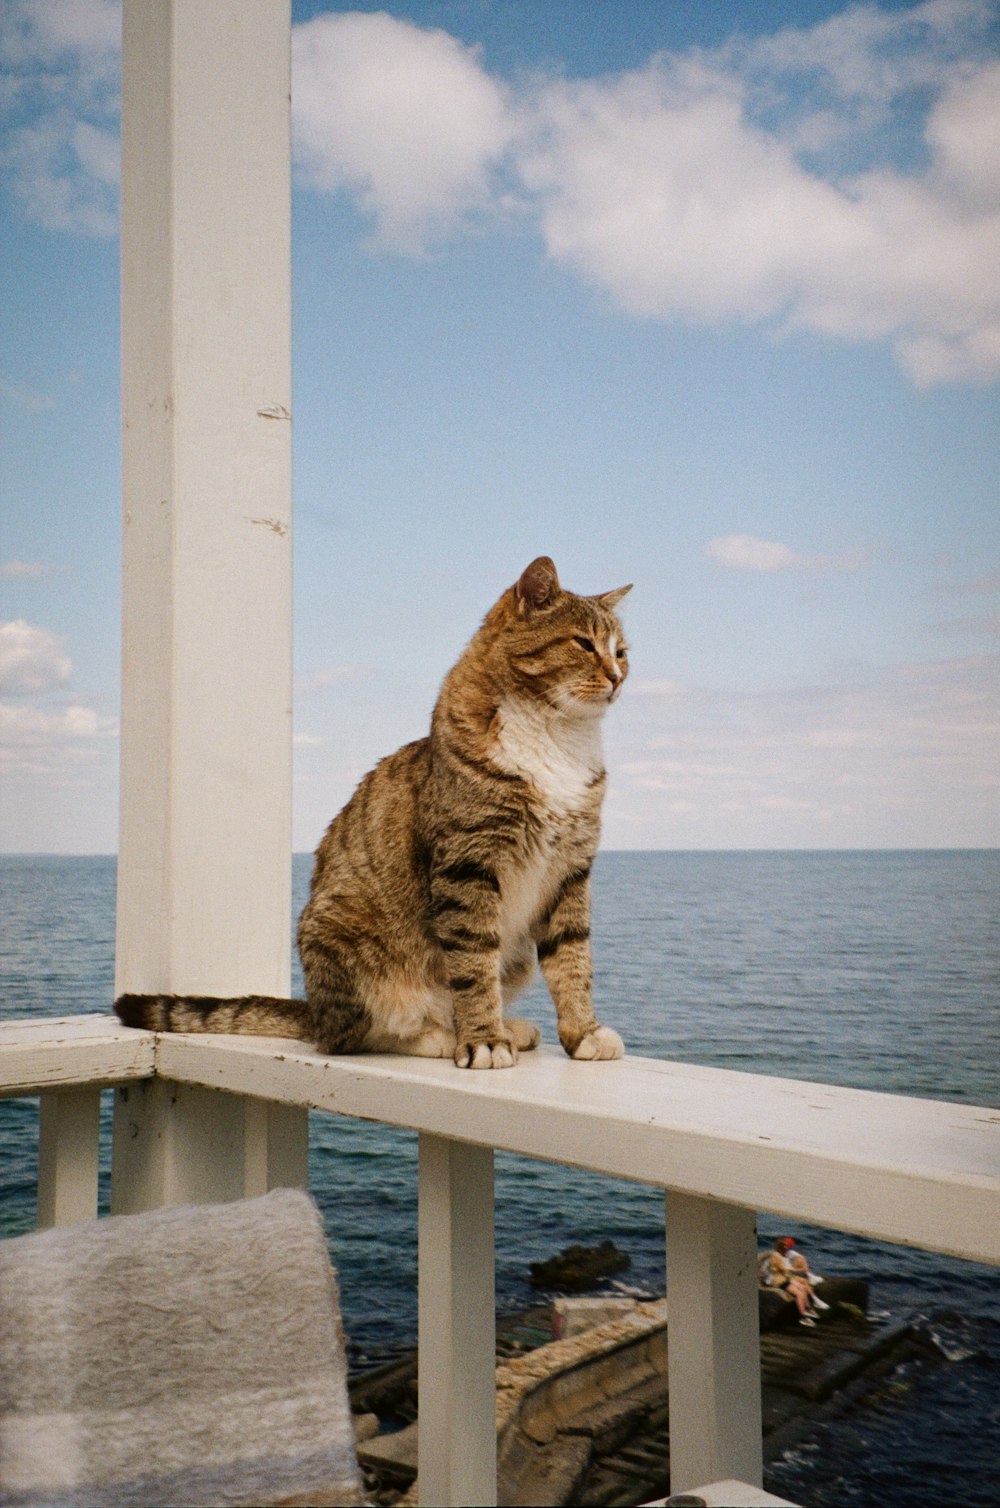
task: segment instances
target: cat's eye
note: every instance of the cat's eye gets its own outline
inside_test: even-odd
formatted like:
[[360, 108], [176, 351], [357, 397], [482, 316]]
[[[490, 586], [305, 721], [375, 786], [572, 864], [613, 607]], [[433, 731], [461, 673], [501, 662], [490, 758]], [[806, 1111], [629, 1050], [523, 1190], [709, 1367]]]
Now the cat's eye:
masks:
[[618, 648], [616, 652], [616, 658], [619, 660], [625, 659], [626, 651], [624, 648]]
[[580, 636], [574, 636], [575, 643], [586, 651], [591, 653], [595, 652], [595, 644], [588, 638]]

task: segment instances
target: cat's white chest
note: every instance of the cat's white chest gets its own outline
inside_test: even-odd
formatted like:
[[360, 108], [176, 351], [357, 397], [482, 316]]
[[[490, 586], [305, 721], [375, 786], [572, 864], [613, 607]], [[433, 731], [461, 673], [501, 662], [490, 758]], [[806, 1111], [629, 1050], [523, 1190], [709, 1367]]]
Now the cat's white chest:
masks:
[[599, 718], [553, 719], [523, 703], [511, 701], [500, 706], [497, 759], [504, 768], [529, 780], [541, 794], [547, 807], [558, 817], [584, 806], [594, 780], [604, 766]]

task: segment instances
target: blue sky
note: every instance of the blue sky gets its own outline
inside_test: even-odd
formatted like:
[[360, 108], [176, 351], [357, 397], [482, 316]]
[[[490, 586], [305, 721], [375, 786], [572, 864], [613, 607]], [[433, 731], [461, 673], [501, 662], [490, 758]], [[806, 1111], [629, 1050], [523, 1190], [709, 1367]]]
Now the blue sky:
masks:
[[[631, 681], [607, 721], [606, 846], [684, 848], [981, 846], [999, 843], [998, 762], [1000, 247], [1000, 10], [980, 0], [878, 6], [458, 0], [296, 8], [293, 57], [296, 638], [295, 848], [309, 849], [372, 761], [425, 730], [438, 683], [486, 609], [535, 554], [551, 553], [567, 586], [588, 593], [635, 582], [624, 612], [633, 648]], [[116, 843], [119, 559], [117, 238], [118, 14], [113, 0], [7, 0], [0, 25], [3, 309], [0, 369], [2, 847], [8, 851], [111, 852]]]

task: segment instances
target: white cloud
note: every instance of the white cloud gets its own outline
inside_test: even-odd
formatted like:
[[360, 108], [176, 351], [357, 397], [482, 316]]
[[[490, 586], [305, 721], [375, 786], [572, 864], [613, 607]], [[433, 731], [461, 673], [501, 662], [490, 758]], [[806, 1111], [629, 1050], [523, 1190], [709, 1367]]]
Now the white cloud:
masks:
[[9, 579], [27, 579], [40, 577], [46, 575], [48, 568], [43, 562], [32, 562], [17, 560], [12, 560], [0, 563], [0, 578]]
[[782, 543], [763, 540], [749, 535], [726, 535], [711, 540], [706, 547], [706, 553], [719, 564], [729, 569], [764, 572], [780, 571], [800, 564], [800, 557], [788, 546]]
[[71, 704], [54, 713], [33, 707], [0, 703], [0, 743], [8, 747], [15, 745], [30, 746], [49, 745], [62, 742], [116, 736], [118, 729], [116, 719], [100, 716], [94, 709], [82, 704]]
[[117, 0], [8, 0], [0, 10], [0, 64], [5, 78], [0, 102], [17, 122], [9, 124], [0, 154], [0, 168], [27, 216], [51, 230], [104, 237], [117, 232], [117, 121], [119, 105], [121, 7]]
[[[1000, 779], [1000, 684], [998, 656], [986, 655], [902, 665], [843, 685], [787, 687], [777, 691], [744, 693], [693, 689], [683, 698], [644, 701], [632, 714], [631, 751], [616, 764], [609, 804], [609, 841], [664, 845], [724, 847], [763, 846], [978, 846], [1000, 842], [996, 800]], [[642, 818], [631, 832], [624, 813], [641, 810]]]
[[[993, 0], [929, 0], [905, 9], [853, 4], [819, 23], [731, 41], [718, 49], [656, 54], [644, 67], [583, 82], [535, 75], [512, 84], [487, 70], [479, 51], [446, 33], [380, 13], [338, 12], [318, 15], [293, 30], [295, 144], [300, 178], [318, 191], [349, 191], [372, 221], [380, 245], [416, 254], [486, 216], [511, 212], [537, 219], [547, 253], [637, 317], [666, 321], [763, 322], [772, 332], [809, 331], [837, 340], [884, 341], [915, 385], [994, 381], [1000, 374], [1000, 79]], [[0, 158], [26, 213], [51, 228], [94, 235], [114, 234], [116, 219], [117, 6], [114, 0], [8, 0], [0, 52], [9, 74], [6, 96], [22, 114]]]
[[35, 124], [24, 126], [11, 133], [0, 160], [12, 180], [13, 189], [27, 216], [47, 229], [105, 238], [116, 234], [118, 227], [116, 180], [109, 180], [106, 160], [101, 161], [99, 173], [93, 170], [98, 157], [98, 139], [108, 134], [78, 121], [67, 110], [56, 110], [41, 116]]
[[349, 664], [339, 664], [317, 668], [295, 677], [295, 694], [307, 695], [320, 690], [324, 690], [345, 681], [356, 680], [365, 676], [366, 672], [362, 667]]
[[[837, 180], [804, 166], [791, 140], [752, 121], [746, 90], [735, 75], [662, 57], [634, 74], [550, 89], [545, 104], [546, 128], [543, 141], [525, 161], [525, 175], [538, 194], [548, 254], [609, 291], [625, 309], [645, 317], [776, 322], [780, 329], [806, 329], [848, 339], [889, 339], [909, 375], [921, 385], [944, 380], [986, 380], [1000, 373], [1000, 203], [995, 162], [1000, 152], [1000, 68], [992, 66], [954, 76], [927, 124], [931, 164], [920, 174], [881, 166]], [[975, 118], [974, 144], [965, 149], [963, 124]]]
[[0, 692], [8, 694], [45, 692], [66, 684], [71, 673], [72, 663], [64, 648], [62, 639], [48, 629], [31, 625], [21, 618], [0, 623]]
[[990, 594], [1000, 592], [1000, 572], [948, 584], [942, 590], [962, 596]]
[[993, 636], [1000, 635], [1000, 614], [969, 616], [930, 625], [935, 631], [943, 633], [956, 633]]
[[549, 255], [611, 292], [622, 307], [639, 316], [760, 319], [782, 309], [789, 298], [791, 269], [805, 257], [815, 256], [822, 236], [853, 240], [835, 190], [799, 169], [790, 150], [746, 121], [738, 82], [724, 74], [660, 58], [636, 73], [586, 83], [552, 85], [543, 103], [544, 130], [539, 144], [522, 163], [527, 182], [539, 194], [542, 229]]
[[636, 677], [629, 680], [629, 696], [671, 697], [682, 696], [686, 690], [682, 683], [670, 678], [660, 677]]
[[[839, 104], [860, 106], [868, 119], [889, 108], [900, 95], [918, 88], [938, 88], [956, 64], [960, 64], [980, 45], [996, 14], [993, 0], [927, 0], [907, 8], [881, 10], [877, 5], [852, 4], [815, 25], [784, 27], [770, 37], [736, 40], [721, 51], [743, 75], [756, 75], [760, 90], [773, 90], [773, 81], [794, 77], [799, 90], [811, 81], [816, 92]], [[815, 96], [806, 90], [803, 97], [808, 104]]]
[[118, 134], [94, 126], [86, 122], [77, 122], [73, 132], [73, 148], [81, 166], [96, 182], [116, 188], [120, 180], [120, 143]]
[[513, 128], [504, 86], [484, 72], [476, 52], [443, 31], [424, 29], [386, 14], [324, 14], [295, 28], [293, 40], [295, 134], [298, 160], [308, 182], [327, 190], [348, 186], [357, 192], [363, 209], [375, 218], [382, 243], [415, 251], [490, 201], [490, 167], [508, 147]]
[[[35, 707], [0, 702], [0, 766], [7, 781], [42, 782], [34, 788], [31, 805], [41, 801], [45, 810], [68, 779], [72, 785], [84, 771], [104, 770], [99, 791], [91, 789], [89, 799], [102, 803], [113, 784], [113, 773], [107, 766], [113, 741], [118, 735], [118, 720], [100, 714], [83, 703], [72, 703], [52, 712]], [[10, 809], [4, 815], [17, 826], [17, 813]]]
[[0, 379], [0, 398], [29, 413], [38, 413], [53, 409], [56, 405], [52, 397], [22, 386]]
[[116, 53], [120, 45], [121, 11], [120, 0], [7, 0], [0, 26], [0, 56], [7, 65], [24, 68], [40, 64], [55, 65], [63, 62], [68, 54], [98, 64]]
[[865, 563], [865, 557], [859, 552], [835, 556], [819, 554], [811, 555], [799, 553], [783, 542], [765, 540], [751, 535], [733, 534], [713, 538], [706, 546], [706, 553], [718, 564], [730, 570], [758, 572], [776, 572], [791, 569], [800, 569], [818, 571], [840, 571], [860, 569]]
[[973, 208], [984, 211], [995, 210], [1000, 206], [1000, 153], [997, 149], [1000, 138], [1000, 63], [992, 63], [971, 74], [958, 77], [943, 90], [928, 119], [926, 137], [934, 155], [935, 173]]
[[[384, 243], [413, 250], [458, 227], [471, 208], [511, 203], [511, 184], [519, 184], [520, 209], [537, 215], [549, 256], [603, 290], [633, 315], [661, 320], [766, 321], [780, 331], [803, 329], [849, 340], [887, 340], [913, 382], [989, 381], [1000, 369], [1000, 65], [988, 53], [992, 6], [985, 0], [931, 0], [905, 11], [854, 5], [820, 23], [697, 53], [659, 54], [638, 70], [585, 81], [535, 79], [515, 93], [487, 73], [476, 54], [441, 31], [427, 31], [383, 15], [322, 16], [296, 30], [295, 108], [299, 157], [315, 187], [353, 187]], [[926, 165], [893, 165], [877, 133], [888, 121]], [[911, 117], [917, 88], [930, 99], [922, 135]]]
[[[0, 766], [6, 778], [44, 781], [30, 800], [50, 800], [61, 780], [84, 768], [97, 768], [101, 752], [118, 733], [117, 719], [103, 715], [82, 701], [57, 699], [63, 704], [44, 708], [25, 701], [0, 701]], [[19, 620], [0, 622], [0, 694], [19, 698], [55, 693], [65, 686], [73, 668], [61, 638], [48, 629]], [[1, 574], [31, 574], [31, 569], [11, 571], [25, 562], [8, 562]], [[17, 829], [16, 801], [4, 815]]]
[[926, 388], [943, 383], [967, 381], [981, 383], [993, 382], [1000, 372], [1000, 323], [956, 336], [902, 336], [896, 343], [897, 354], [902, 365], [918, 387]]

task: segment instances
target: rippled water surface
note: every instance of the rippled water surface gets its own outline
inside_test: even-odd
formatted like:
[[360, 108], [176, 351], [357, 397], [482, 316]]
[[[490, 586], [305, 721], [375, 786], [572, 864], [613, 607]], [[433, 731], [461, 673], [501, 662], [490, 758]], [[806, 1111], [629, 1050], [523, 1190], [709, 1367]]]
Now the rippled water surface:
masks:
[[[607, 853], [597, 860], [594, 884], [595, 991], [601, 1018], [621, 1031], [630, 1052], [747, 1071], [982, 1104], [1000, 1105], [1000, 852], [895, 853]], [[942, 1342], [942, 1365], [913, 1364], [864, 1405], [818, 1430], [771, 1472], [771, 1490], [809, 1504], [923, 1503], [936, 1496], [957, 1504], [995, 1504], [1000, 1441], [1000, 1298], [993, 1270], [792, 1224], [818, 1268], [869, 1277], [875, 1310], [920, 1319]], [[383, 1355], [414, 1339], [416, 1263], [415, 1138], [405, 1132], [313, 1115], [309, 1180], [325, 1216], [356, 1358]], [[4, 1018], [107, 1010], [112, 998], [115, 864], [112, 858], [0, 858], [5, 924], [0, 945]], [[570, 1242], [612, 1239], [631, 1255], [630, 1284], [663, 1291], [663, 1197], [654, 1190], [514, 1157], [497, 1155], [497, 1277], [499, 1306], [512, 1309], [533, 1301], [526, 1266]], [[0, 1103], [0, 1229], [11, 1234], [32, 1225], [38, 1112], [30, 1101]], [[547, 1040], [555, 1040], [553, 1009], [537, 985], [525, 1003]], [[307, 893], [311, 860], [299, 855], [293, 864], [296, 915]], [[762, 1238], [778, 1234], [774, 1221], [761, 1220]]]

